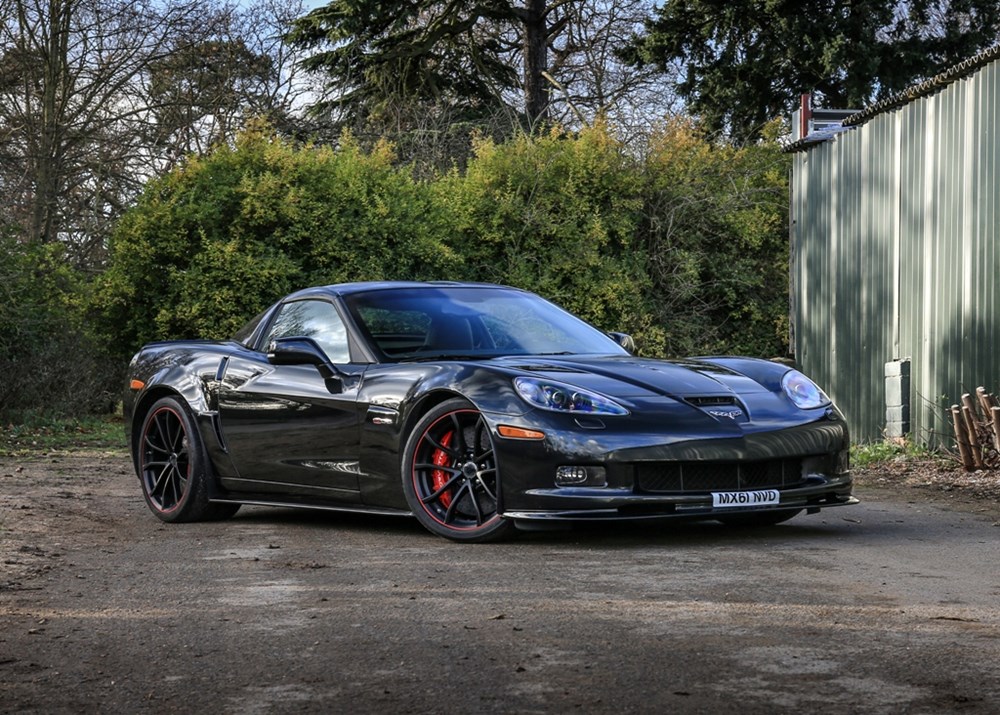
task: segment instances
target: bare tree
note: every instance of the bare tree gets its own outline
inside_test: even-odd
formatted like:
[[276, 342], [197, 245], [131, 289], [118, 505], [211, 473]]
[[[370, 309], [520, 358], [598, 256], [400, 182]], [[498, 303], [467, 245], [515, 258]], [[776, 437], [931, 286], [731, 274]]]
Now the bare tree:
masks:
[[71, 260], [84, 267], [100, 266], [112, 223], [148, 180], [191, 152], [204, 150], [213, 142], [228, 140], [250, 115], [284, 116], [291, 112], [301, 83], [280, 39], [285, 23], [302, 8], [298, 1], [265, 0], [245, 10], [199, 0], [0, 0], [0, 193], [23, 240], [47, 243], [62, 241]]
[[651, 126], [677, 111], [679, 107], [672, 85], [672, 77], [655, 68], [630, 66], [619, 57], [619, 52], [644, 26], [644, 22], [654, 8], [651, 0], [577, 0], [560, 7], [565, 19], [563, 31], [552, 43], [549, 80], [553, 111], [562, 123], [572, 125], [579, 122], [592, 123], [599, 115], [609, 120], [621, 131], [629, 135], [646, 133]]
[[301, 0], [259, 0], [251, 5], [224, 7], [217, 12], [214, 31], [198, 41], [189, 43], [149, 65], [147, 90], [156, 120], [150, 127], [152, 143], [169, 151], [171, 162], [188, 155], [206, 152], [215, 144], [231, 140], [251, 116], [265, 118], [282, 133], [293, 136], [308, 134], [309, 125], [299, 121], [306, 102], [316, 96], [316, 82], [300, 67], [302, 56], [284, 42], [284, 35], [296, 17], [304, 12]]
[[287, 42], [286, 35], [296, 19], [305, 13], [305, 7], [302, 0], [258, 0], [243, 11], [242, 20], [235, 29], [235, 34], [242, 36], [248, 47], [258, 55], [270, 58], [272, 70], [268, 82], [260, 85], [246, 114], [267, 118], [283, 135], [307, 138], [314, 126], [305, 119], [305, 111], [321, 90], [321, 83], [301, 66], [305, 54]]
[[198, 27], [198, 14], [194, 3], [160, 8], [145, 2], [117, 2], [113, 0], [0, 0], [3, 21], [0, 25], [3, 70], [0, 88], [0, 116], [7, 145], [4, 177], [18, 221], [28, 239], [51, 243], [59, 238], [72, 245], [79, 242], [77, 217], [92, 224], [105, 214], [120, 209], [118, 187], [109, 186], [109, 176], [121, 177], [135, 150], [134, 142], [122, 141], [125, 128], [147, 118], [148, 108], [134, 97], [134, 84], [151, 59], [173, 51], [174, 38], [190, 34]]

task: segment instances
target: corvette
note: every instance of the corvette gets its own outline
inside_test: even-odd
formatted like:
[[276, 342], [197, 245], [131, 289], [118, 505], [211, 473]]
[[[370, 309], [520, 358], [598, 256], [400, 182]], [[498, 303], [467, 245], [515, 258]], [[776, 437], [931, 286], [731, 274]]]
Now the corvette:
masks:
[[710, 519], [737, 525], [770, 525], [825, 508], [855, 503], [848, 458], [849, 436], [844, 418], [819, 387], [795, 369], [776, 362], [734, 356], [665, 360], [636, 357], [629, 336], [602, 332], [534, 294], [505, 286], [455, 283], [375, 282], [314, 287], [290, 294], [254, 318], [228, 341], [164, 341], [143, 346], [130, 363], [124, 404], [133, 462], [147, 506], [164, 522], [230, 518], [244, 504], [305, 507], [413, 516], [432, 533], [458, 541], [490, 541], [506, 536], [514, 529], [596, 520]]

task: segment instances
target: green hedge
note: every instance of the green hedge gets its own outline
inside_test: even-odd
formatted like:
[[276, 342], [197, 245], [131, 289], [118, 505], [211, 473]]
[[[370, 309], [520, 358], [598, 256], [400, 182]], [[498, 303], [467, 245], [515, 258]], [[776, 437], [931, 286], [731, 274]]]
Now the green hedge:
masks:
[[542, 136], [521, 136], [507, 142], [478, 141], [466, 169], [419, 181], [395, 162], [390, 146], [380, 144], [365, 152], [347, 135], [337, 148], [292, 146], [259, 126], [244, 134], [234, 147], [223, 147], [151, 183], [136, 206], [124, 216], [113, 237], [109, 267], [101, 280], [96, 302], [109, 340], [121, 348], [121, 359], [145, 342], [157, 339], [227, 336], [256, 312], [291, 290], [310, 285], [368, 279], [441, 279], [498, 282], [534, 290], [605, 329], [633, 332], [644, 354], [737, 353], [770, 356], [786, 353], [787, 289], [787, 162], [774, 142], [740, 148], [713, 145], [690, 124], [676, 121], [651, 134], [641, 152], [622, 144], [604, 125], [571, 134], [556, 130]]
[[556, 131], [541, 137], [522, 136], [499, 146], [489, 141], [479, 143], [464, 175], [441, 182], [457, 223], [453, 241], [465, 264], [465, 275], [475, 280], [508, 284], [535, 291], [604, 329], [631, 332], [641, 339], [648, 351], [659, 352], [663, 349], [663, 329], [655, 323], [650, 309], [655, 302], [655, 290], [649, 276], [647, 256], [637, 248], [643, 216], [643, 175], [636, 164], [604, 127], [596, 127], [572, 136]]
[[59, 245], [28, 245], [16, 240], [13, 233], [0, 233], [0, 421], [18, 422], [55, 415], [107, 411], [118, 399], [119, 386], [113, 378], [121, 372], [107, 356], [103, 343], [94, 332], [89, 313], [90, 285], [83, 274], [67, 264]]
[[311, 285], [370, 279], [432, 279], [450, 275], [462, 263], [447, 241], [449, 220], [434, 198], [433, 185], [415, 182], [406, 172], [393, 167], [391, 151], [383, 145], [365, 154], [347, 136], [338, 148], [292, 148], [259, 127], [242, 135], [235, 148], [224, 147], [151, 183], [135, 207], [124, 216], [112, 237], [110, 266], [103, 275], [97, 300], [107, 334], [128, 353], [151, 340], [190, 337], [225, 338], [262, 308], [292, 290]]
[[671, 354], [731, 353], [765, 357], [784, 356], [788, 351], [788, 160], [775, 140], [778, 124], [768, 127], [769, 141], [740, 148], [709, 143], [688, 120], [678, 120], [664, 126], [652, 136], [644, 158], [646, 220], [640, 232], [641, 244], [650, 261], [650, 274], [657, 291], [651, 305], [657, 324], [667, 329], [667, 341]]

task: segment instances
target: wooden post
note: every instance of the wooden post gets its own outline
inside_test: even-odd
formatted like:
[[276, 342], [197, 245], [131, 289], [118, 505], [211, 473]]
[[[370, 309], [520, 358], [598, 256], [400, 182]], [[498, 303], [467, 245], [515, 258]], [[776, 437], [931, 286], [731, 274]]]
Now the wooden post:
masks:
[[975, 445], [979, 445], [979, 411], [976, 406], [976, 400], [967, 391], [962, 397], [962, 413], [965, 418], [965, 425], [969, 432], [969, 444]]
[[1000, 401], [991, 393], [987, 393], [983, 387], [979, 387], [976, 392], [983, 409], [987, 426], [992, 433], [993, 441], [993, 445], [996, 451], [1000, 454], [1000, 426], [994, 421], [993, 410], [1000, 406]]
[[987, 394], [984, 387], [981, 386], [976, 389], [976, 395], [981, 408], [987, 420], [990, 420], [991, 408], [994, 406], [990, 399], [992, 396]]
[[992, 406], [990, 411], [991, 415], [994, 434], [994, 446], [1000, 453], [1000, 407], [996, 406]]
[[953, 426], [960, 457], [963, 466], [968, 472], [974, 468], [974, 464], [965, 428], [965, 421], [959, 406], [956, 404], [951, 407]]
[[979, 417], [976, 402], [970, 393], [964, 393], [961, 398], [961, 403], [964, 408], [968, 408], [971, 412], [971, 418], [978, 421]]
[[[974, 465], [976, 469], [982, 469], [985, 467], [982, 456], [982, 450], [978, 436], [978, 431], [976, 419], [972, 408], [965, 404], [962, 409], [968, 441]], [[968, 398], [968, 395], [963, 396]]]

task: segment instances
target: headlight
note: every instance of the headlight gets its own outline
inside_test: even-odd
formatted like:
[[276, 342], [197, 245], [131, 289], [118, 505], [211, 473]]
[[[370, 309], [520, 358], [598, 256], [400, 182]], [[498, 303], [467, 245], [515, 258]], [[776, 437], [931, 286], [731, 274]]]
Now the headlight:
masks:
[[830, 404], [830, 399], [816, 384], [800, 372], [796, 370], [791, 370], [782, 377], [781, 384], [785, 393], [794, 404], [801, 409], [809, 409], [821, 407]]
[[628, 411], [610, 398], [569, 385], [538, 378], [520, 377], [514, 379], [514, 385], [519, 395], [526, 401], [536, 407], [554, 412], [618, 415], [627, 415]]

